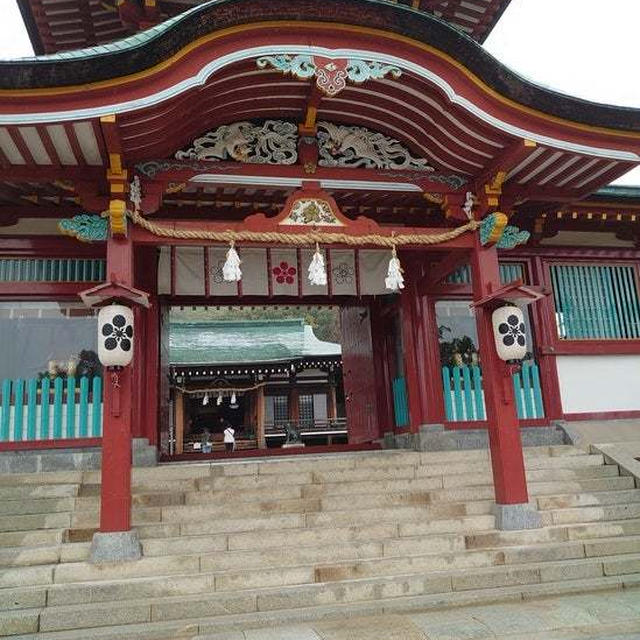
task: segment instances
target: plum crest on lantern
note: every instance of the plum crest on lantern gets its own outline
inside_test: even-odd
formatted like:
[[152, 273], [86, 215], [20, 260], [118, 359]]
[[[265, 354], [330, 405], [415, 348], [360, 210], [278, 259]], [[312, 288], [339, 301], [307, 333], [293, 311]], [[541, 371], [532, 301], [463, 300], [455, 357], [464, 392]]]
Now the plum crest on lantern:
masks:
[[495, 310], [492, 315], [492, 320], [496, 350], [499, 357], [503, 360], [509, 362], [516, 362], [522, 360], [526, 356], [527, 350], [526, 327], [524, 321], [523, 311], [518, 307], [514, 305], [506, 305]]
[[134, 326], [133, 311], [127, 306], [116, 304], [110, 304], [100, 309], [98, 316], [98, 357], [103, 366], [110, 368], [121, 368], [130, 364], [133, 357], [134, 335]]

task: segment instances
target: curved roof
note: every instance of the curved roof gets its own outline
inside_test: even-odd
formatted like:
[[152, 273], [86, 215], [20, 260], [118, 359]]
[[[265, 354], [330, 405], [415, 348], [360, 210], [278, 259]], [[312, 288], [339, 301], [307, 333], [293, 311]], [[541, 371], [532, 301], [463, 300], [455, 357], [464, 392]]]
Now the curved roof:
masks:
[[306, 325], [303, 319], [277, 320], [189, 322], [172, 322], [170, 326], [170, 350], [169, 361], [171, 365], [205, 365], [286, 362], [307, 358], [330, 356], [340, 357], [341, 353], [340, 344], [321, 341], [314, 334], [313, 327]]
[[[204, 4], [205, 0], [182, 0], [178, 3], [168, 0], [157, 0], [153, 5], [146, 3], [143, 10], [138, 0], [121, 0], [118, 10], [104, 2], [91, 2], [87, 0], [67, 0], [63, 3], [34, 0], [17, 0], [33, 45], [37, 54], [50, 53], [109, 43], [142, 29], [145, 24], [164, 21], [193, 6]], [[484, 41], [511, 0], [399, 0], [401, 4], [435, 15], [450, 22], [454, 26], [480, 42]]]
[[[198, 202], [231, 200], [232, 208], [245, 197], [237, 188], [257, 192], [251, 212], [283, 201], [268, 190], [291, 189], [315, 179], [339, 201], [360, 202], [356, 213], [378, 216], [380, 206], [397, 205], [397, 194], [383, 195], [390, 178], [408, 200], [402, 206], [425, 213], [422, 191], [447, 192], [484, 191], [484, 186], [500, 174], [504, 199], [513, 203], [579, 200], [640, 164], [640, 110], [589, 103], [530, 83], [504, 67], [473, 40], [440, 19], [395, 3], [369, 0], [212, 0], [148, 31], [109, 45], [39, 58], [0, 62], [0, 163], [8, 168], [6, 189], [14, 200], [24, 200], [15, 184], [59, 177], [59, 166], [78, 187], [102, 180], [111, 155], [121, 156], [122, 165], [156, 182], [157, 193], [162, 193], [164, 180], [189, 183], [182, 200], [191, 204], [190, 189], [198, 190]], [[241, 121], [263, 122], [272, 118], [302, 124], [313, 107], [318, 121], [361, 127], [400, 142], [414, 157], [425, 159], [437, 172], [424, 180], [424, 173], [357, 171], [349, 167], [319, 167], [312, 177], [300, 165], [269, 167], [234, 161], [201, 163], [192, 171], [176, 162], [174, 153], [205, 133]], [[257, 62], [263, 56], [313, 57], [317, 72], [328, 60], [356, 61], [372, 68], [395, 66], [401, 73], [347, 82], [343, 90], [330, 96], [321, 93], [317, 78], [291, 74]], [[105, 209], [103, 183], [78, 195], [96, 209]], [[145, 173], [148, 164], [168, 167], [164, 175]]]
[[0, 89], [50, 88], [99, 82], [145, 71], [167, 60], [201, 37], [225, 29], [267, 21], [292, 22], [314, 21], [376, 28], [413, 39], [450, 55], [498, 93], [519, 103], [562, 118], [610, 128], [640, 131], [640, 110], [594, 103], [562, 94], [526, 80], [500, 63], [473, 40], [442, 19], [401, 5], [372, 0], [271, 0], [265, 3], [253, 0], [211, 0], [146, 31], [111, 44], [38, 58], [0, 61]]

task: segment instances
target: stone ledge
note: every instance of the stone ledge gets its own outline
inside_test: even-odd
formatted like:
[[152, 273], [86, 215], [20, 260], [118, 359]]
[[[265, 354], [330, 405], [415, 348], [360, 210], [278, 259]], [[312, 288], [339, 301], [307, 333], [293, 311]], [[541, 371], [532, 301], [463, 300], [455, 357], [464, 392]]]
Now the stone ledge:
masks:
[[[0, 474], [31, 473], [72, 470], [83, 471], [101, 469], [101, 447], [74, 447], [63, 449], [39, 449], [8, 451], [0, 452]], [[156, 447], [149, 444], [147, 439], [137, 438], [132, 440], [132, 454], [134, 467], [144, 467], [157, 466], [157, 452]]]

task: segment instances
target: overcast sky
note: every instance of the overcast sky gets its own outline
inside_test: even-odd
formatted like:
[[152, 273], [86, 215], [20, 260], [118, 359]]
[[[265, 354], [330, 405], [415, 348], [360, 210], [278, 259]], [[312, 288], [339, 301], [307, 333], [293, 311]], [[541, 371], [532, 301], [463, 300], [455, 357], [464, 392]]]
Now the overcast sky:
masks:
[[[486, 42], [485, 47], [502, 62], [520, 74], [537, 83], [589, 100], [640, 108], [640, 55], [638, 45], [640, 34], [640, 0], [556, 0], [513, 0]], [[33, 53], [15, 0], [0, 0], [4, 6], [0, 23], [0, 58], [27, 56]], [[640, 185], [640, 167], [617, 182]]]

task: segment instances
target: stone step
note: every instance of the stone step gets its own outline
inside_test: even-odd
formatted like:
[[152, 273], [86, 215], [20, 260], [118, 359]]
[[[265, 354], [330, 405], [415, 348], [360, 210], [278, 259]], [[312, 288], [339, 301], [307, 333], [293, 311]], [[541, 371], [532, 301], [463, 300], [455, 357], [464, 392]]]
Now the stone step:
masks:
[[88, 559], [90, 543], [86, 543], [61, 543], [53, 545], [30, 547], [29, 546], [0, 548], [0, 568], [4, 567], [21, 566], [30, 566], [42, 564], [50, 564], [66, 562], [80, 562]]
[[7, 487], [29, 485], [42, 485], [46, 486], [60, 484], [81, 484], [83, 481], [83, 474], [86, 472], [78, 471], [56, 471], [54, 472], [22, 473], [16, 474], [0, 474], [0, 487]]
[[[438, 570], [442, 567], [453, 567], [456, 562], [470, 562], [473, 567], [478, 562], [529, 562], [542, 559], [556, 559], [559, 554], [564, 558], [585, 556], [581, 540], [570, 544], [572, 527], [516, 532], [492, 532], [463, 536], [474, 526], [489, 526], [492, 521], [488, 519], [483, 522], [450, 523], [455, 531], [447, 535], [437, 530], [422, 531], [422, 537], [417, 536], [417, 527], [405, 528], [405, 538], [397, 538], [403, 525], [379, 525], [365, 532], [347, 528], [339, 530], [308, 530], [274, 531], [269, 539], [263, 538], [261, 549], [250, 551], [259, 537], [252, 532], [230, 536], [215, 536], [211, 538], [201, 538], [143, 541], [146, 557], [139, 563], [125, 566], [125, 572], [133, 568], [135, 576], [143, 575], [144, 566], [154, 567], [152, 573], [169, 574], [181, 572], [179, 562], [183, 559], [197, 560], [200, 570], [224, 571], [237, 565], [243, 568], [269, 565], [274, 558], [285, 558], [278, 561], [278, 566], [304, 560], [306, 546], [313, 562], [332, 556], [350, 559], [349, 554], [355, 551], [355, 559], [367, 554], [375, 557], [383, 555], [383, 571], [391, 571], [391, 566], [401, 566], [395, 572], [404, 572], [416, 562], [414, 558], [399, 557], [405, 554], [430, 556], [425, 570]], [[79, 563], [56, 567], [55, 582], [112, 579], [112, 575], [105, 569]], [[499, 547], [499, 555], [481, 556], [467, 553], [467, 558], [457, 560], [442, 552], [472, 550]], [[88, 545], [70, 545], [61, 561], [72, 563], [82, 554], [86, 554]], [[503, 547], [510, 545], [539, 543], [549, 541], [563, 543], [554, 547], [548, 545], [514, 550]], [[275, 548], [284, 539], [298, 552], [287, 555], [287, 550]], [[333, 554], [323, 549], [326, 544], [342, 544], [344, 549]], [[32, 584], [25, 575], [19, 585], [40, 584], [42, 577], [38, 574]], [[360, 562], [352, 566], [363, 567], [364, 563]], [[359, 568], [352, 570], [357, 573], [363, 570]], [[177, 546], [181, 555], [175, 555]]]
[[[421, 452], [420, 459], [422, 464], [434, 464], [465, 461], [490, 460], [490, 452], [488, 448], [476, 449], [445, 451], [431, 451]], [[553, 445], [551, 446], [543, 446], [525, 447], [523, 450], [525, 459], [529, 459], [537, 457], [585, 456], [590, 454], [572, 445]]]
[[[571, 481], [587, 479], [600, 479], [608, 477], [616, 477], [620, 475], [617, 465], [603, 465], [601, 466], [591, 466], [572, 468], [528, 469], [526, 475], [528, 482], [560, 481], [567, 480]], [[494, 481], [489, 470], [484, 473], [477, 473], [465, 472], [442, 476], [444, 489], [460, 486], [466, 486], [490, 484]]]
[[0, 485], [0, 501], [11, 500], [62, 498], [73, 497], [78, 496], [80, 485], [76, 484], [47, 484], [39, 485], [24, 484], [20, 485]]
[[214, 499], [212, 503], [200, 505], [176, 507], [165, 507], [161, 509], [161, 521], [166, 522], [186, 522], [194, 520], [200, 520], [206, 517], [217, 518], [226, 518], [233, 517], [237, 518], [257, 516], [265, 514], [317, 512], [320, 508], [320, 499], [274, 500], [268, 500], [234, 504], [217, 504]]
[[640, 502], [640, 490], [636, 489], [629, 490], [609, 491], [578, 493], [546, 496], [538, 497], [536, 501], [539, 509], [545, 510], [562, 508], [601, 505], [626, 504]]
[[[434, 533], [464, 530], [468, 526], [477, 526], [487, 530], [492, 527], [493, 517], [490, 513], [493, 505], [492, 500], [468, 504], [458, 503], [417, 507], [406, 507], [311, 513], [274, 514], [251, 518], [225, 519], [217, 518], [171, 523], [153, 523], [137, 527], [141, 539], [161, 541], [170, 538], [229, 534], [229, 548], [233, 548], [233, 540], [242, 540], [248, 545], [258, 545], [262, 548], [276, 546], [281, 536], [292, 536], [294, 540], [320, 538], [331, 543], [331, 534], [325, 531], [336, 527], [344, 529], [360, 528], [364, 539], [373, 526], [383, 523], [397, 526], [400, 536], [428, 535]], [[640, 520], [635, 519], [632, 514], [623, 512], [618, 518], [619, 510], [599, 514], [601, 521], [593, 521], [593, 514], [585, 508], [541, 512], [547, 525], [571, 524], [569, 539], [640, 533]], [[68, 532], [65, 539], [74, 542], [85, 542], [90, 541], [95, 529], [72, 530]], [[623, 509], [626, 505], [612, 505]]]
[[[262, 610], [258, 609], [249, 613], [183, 618], [173, 621], [154, 621], [135, 624], [95, 627], [90, 630], [92, 640], [203, 640], [235, 640], [241, 637], [240, 629], [266, 627], [270, 630], [279, 625], [323, 619], [340, 619], [348, 616], [421, 611], [468, 605], [476, 605], [536, 598], [559, 594], [593, 592], [624, 588], [633, 589], [640, 581], [640, 576], [632, 575], [624, 576], [533, 585], [525, 585], [473, 591], [439, 593], [415, 596], [395, 596], [357, 602], [336, 602], [329, 604], [286, 609]], [[37, 635], [15, 635], [12, 640], [87, 640], [86, 629], [48, 632], [44, 632]], [[172, 609], [180, 609], [180, 599], [176, 599]], [[164, 615], [156, 608], [156, 616]], [[257, 630], [253, 632], [257, 637], [261, 632]], [[266, 637], [273, 637], [267, 630]], [[209, 634], [224, 634], [214, 636]]]
[[[339, 488], [343, 491], [320, 500], [321, 508], [326, 510], [347, 509], [352, 507], [353, 499], [344, 492], [349, 485], [295, 485], [291, 487], [277, 487], [268, 491], [269, 501], [265, 490], [256, 491], [243, 495], [242, 491], [232, 493], [228, 492], [157, 493], [134, 495], [132, 500], [137, 524], [158, 521], [158, 511], [139, 511], [138, 508], [191, 505], [212, 505], [223, 515], [225, 511], [234, 511], [234, 515], [249, 515], [266, 512], [272, 509], [284, 512], [297, 509], [297, 505], [303, 510], [317, 510], [315, 504], [298, 496], [324, 496], [327, 487]], [[479, 485], [442, 490], [432, 490], [418, 489], [422, 484], [433, 485], [432, 479], [384, 482], [386, 490], [380, 490], [375, 482], [359, 482], [354, 485], [365, 485], [356, 492], [359, 506], [406, 505], [493, 499], [494, 493], [492, 485]], [[616, 477], [579, 482], [531, 483], [529, 488], [532, 496], [573, 491], [609, 489], [610, 495], [600, 494], [593, 497], [581, 494], [553, 496], [538, 500], [541, 509], [545, 509], [596, 504], [609, 504], [620, 501], [640, 500], [640, 491], [612, 491], [624, 487], [634, 487], [633, 477]], [[15, 500], [0, 502], [0, 512], [16, 514], [59, 512], [75, 510], [90, 512], [72, 519], [72, 527], [92, 526], [97, 523], [99, 500], [98, 496], [56, 499], [52, 498]], [[402, 493], [389, 491], [393, 483], [413, 489]], [[171, 514], [167, 518], [161, 517], [168, 521], [173, 521]], [[244, 505], [246, 501], [254, 506]]]
[[64, 498], [46, 498], [30, 499], [26, 498], [11, 500], [4, 500], [0, 499], [0, 519], [4, 519], [16, 515], [43, 514], [47, 514], [65, 512], [70, 512], [74, 510], [76, 497], [66, 497]]
[[53, 529], [68, 528], [71, 524], [71, 514], [67, 512], [62, 512], [58, 513], [44, 513], [24, 515], [13, 515], [0, 518], [0, 532], [25, 531], [32, 531], [42, 529]]
[[60, 528], [58, 529], [42, 529], [5, 532], [0, 533], [0, 548], [11, 547], [46, 545], [52, 545], [62, 542], [64, 538], [64, 529]]
[[[41, 631], [50, 631], [180, 619], [276, 610], [342, 603], [354, 603], [384, 599], [477, 590], [581, 580], [606, 579], [606, 576], [639, 573], [625, 570], [621, 562], [630, 558], [613, 557], [605, 560], [591, 560], [554, 562], [518, 567], [498, 566], [422, 574], [410, 574], [312, 584], [264, 585], [274, 580], [264, 571], [249, 580], [259, 588], [250, 588], [230, 593], [230, 586], [247, 583], [238, 583], [238, 574], [222, 574], [214, 577], [195, 576], [202, 579], [190, 585], [179, 578], [172, 591], [188, 589], [188, 595], [165, 596], [166, 588], [158, 593], [158, 586], [143, 579], [127, 592], [120, 590], [121, 600], [103, 600], [114, 596], [112, 584], [96, 585], [96, 591], [75, 585], [62, 589], [58, 586], [48, 589], [51, 605], [44, 610], [30, 609], [21, 611], [23, 621], [35, 614]], [[302, 578], [304, 574], [283, 570], [279, 573], [291, 579]], [[61, 604], [70, 598], [74, 598], [72, 606]], [[194, 591], [196, 587], [205, 592], [200, 594]], [[141, 593], [150, 593], [145, 598], [139, 597]], [[161, 586], [174, 585], [169, 580]]]
[[553, 509], [548, 511], [551, 515], [551, 522], [554, 524], [583, 523], [610, 520], [633, 519], [640, 518], [640, 503], [629, 503], [627, 504], [621, 504], [597, 506], [578, 507], [562, 509]]

